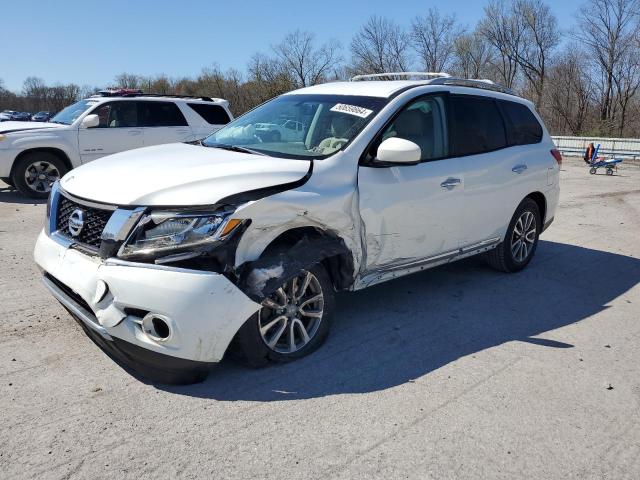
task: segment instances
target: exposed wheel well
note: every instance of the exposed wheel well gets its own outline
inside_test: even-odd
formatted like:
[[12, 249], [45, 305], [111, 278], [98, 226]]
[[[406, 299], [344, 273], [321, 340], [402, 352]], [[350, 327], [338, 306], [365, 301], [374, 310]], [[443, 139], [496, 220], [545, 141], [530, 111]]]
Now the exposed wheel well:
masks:
[[525, 198], [530, 198], [535, 201], [538, 206], [541, 216], [541, 221], [544, 226], [546, 215], [546, 200], [544, 195], [540, 192], [534, 192], [530, 194]]
[[[278, 248], [285, 247], [291, 247], [305, 239], [309, 241], [329, 239], [338, 243], [342, 246], [345, 242], [336, 235], [319, 228], [311, 227], [302, 227], [289, 230], [281, 234], [277, 237], [266, 247], [261, 256], [267, 255]], [[324, 258], [321, 262], [328, 272], [334, 287], [337, 290], [347, 289], [353, 283], [354, 265], [353, 258], [350, 252]]]
[[44, 147], [40, 148], [40, 147], [25, 150], [19, 153], [16, 157], [13, 163], [11, 171], [11, 176], [13, 176], [14, 170], [17, 163], [23, 156], [27, 154], [41, 152], [45, 152], [50, 153], [57, 156], [61, 160], [63, 161], [68, 170], [71, 170], [73, 167], [69, 158], [64, 151], [56, 148]]

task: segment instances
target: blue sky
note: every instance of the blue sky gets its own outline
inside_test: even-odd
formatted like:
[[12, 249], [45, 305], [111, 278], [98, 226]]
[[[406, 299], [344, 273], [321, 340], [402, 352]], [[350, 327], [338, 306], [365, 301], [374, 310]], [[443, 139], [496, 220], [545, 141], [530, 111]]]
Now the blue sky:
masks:
[[[445, 2], [410, 0], [372, 0], [360, 1], [346, 0], [198, 1], [149, 1], [3, 0], [0, 9], [0, 78], [10, 90], [19, 91], [26, 76], [37, 76], [52, 84], [57, 82], [104, 87], [119, 73], [126, 72], [147, 75], [165, 73], [172, 77], [191, 76], [198, 74], [202, 68], [217, 63], [224, 69], [235, 67], [244, 71], [249, 58], [255, 51], [267, 51], [288, 32], [298, 28], [314, 32], [319, 42], [335, 38], [347, 48], [352, 36], [371, 14], [384, 15], [406, 26], [416, 15], [425, 13], [430, 6], [438, 6], [442, 13], [455, 13], [461, 23], [473, 26], [481, 16], [485, 0], [449, 0]], [[562, 28], [570, 28], [581, 0], [548, 1]]]

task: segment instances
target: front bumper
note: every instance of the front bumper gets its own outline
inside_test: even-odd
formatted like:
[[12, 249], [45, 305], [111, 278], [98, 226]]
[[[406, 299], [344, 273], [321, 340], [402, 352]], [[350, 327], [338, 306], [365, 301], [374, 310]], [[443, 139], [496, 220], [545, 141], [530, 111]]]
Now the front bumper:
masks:
[[[261, 308], [224, 276], [216, 273], [121, 261], [114, 259], [103, 260], [62, 245], [46, 235], [43, 230], [38, 238], [34, 253], [35, 261], [45, 274], [44, 283], [51, 292], [99, 342], [127, 350], [129, 357], [135, 357], [146, 351], [175, 359], [180, 365], [191, 362], [213, 363], [221, 360], [229, 344], [242, 324]], [[154, 341], [142, 328], [140, 323], [144, 312], [157, 313], [166, 319], [172, 331], [165, 341]], [[108, 287], [105, 295], [104, 284]]]

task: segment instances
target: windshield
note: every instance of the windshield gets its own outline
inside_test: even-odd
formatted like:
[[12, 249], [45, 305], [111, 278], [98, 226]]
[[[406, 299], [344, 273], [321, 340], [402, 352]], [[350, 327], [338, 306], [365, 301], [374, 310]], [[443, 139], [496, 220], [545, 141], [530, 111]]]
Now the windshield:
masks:
[[65, 108], [52, 118], [50, 121], [54, 123], [59, 123], [63, 124], [70, 125], [91, 106], [95, 105], [96, 101], [86, 100], [82, 100]]
[[359, 96], [327, 95], [302, 95], [295, 94], [281, 96], [262, 105], [235, 120], [205, 139], [203, 145], [211, 147], [240, 147], [273, 156], [288, 158], [324, 158], [336, 152], [348, 144], [379, 111], [387, 101], [382, 98]]

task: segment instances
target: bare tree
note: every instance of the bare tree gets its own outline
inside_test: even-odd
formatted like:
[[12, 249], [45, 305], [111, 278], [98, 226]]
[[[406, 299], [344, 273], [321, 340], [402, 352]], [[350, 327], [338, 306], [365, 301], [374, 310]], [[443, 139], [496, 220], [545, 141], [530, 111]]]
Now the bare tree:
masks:
[[464, 33], [456, 38], [454, 42], [454, 62], [453, 67], [456, 74], [466, 78], [472, 78], [495, 77], [492, 72], [490, 66], [494, 60], [491, 47], [477, 31], [470, 33]]
[[582, 60], [584, 53], [577, 45], [569, 45], [563, 55], [559, 57], [549, 73], [546, 106], [545, 110], [548, 114], [549, 126], [556, 132], [562, 134], [580, 135], [584, 132], [593, 101], [593, 92], [591, 80], [588, 72], [584, 68]]
[[636, 47], [627, 51], [617, 64], [614, 70], [613, 80], [614, 84], [616, 101], [619, 108], [618, 117], [618, 136], [623, 136], [625, 125], [630, 104], [636, 95], [640, 86], [640, 58], [638, 54], [640, 47], [640, 37], [636, 42]]
[[520, 48], [519, 43], [520, 35], [514, 22], [503, 0], [491, 0], [484, 10], [485, 15], [478, 25], [478, 31], [492, 46], [496, 51], [494, 67], [499, 81], [508, 87], [513, 89], [518, 69], [518, 64], [513, 53], [513, 48]]
[[281, 63], [275, 58], [270, 58], [263, 54], [255, 54], [252, 58], [248, 66], [249, 76], [249, 81], [253, 85], [258, 104], [293, 89], [291, 79], [283, 69]]
[[409, 53], [410, 37], [399, 25], [388, 19], [372, 15], [353, 38], [351, 44], [351, 49], [354, 71], [360, 73], [381, 73], [407, 70], [410, 62]]
[[464, 29], [456, 23], [456, 14], [446, 15], [441, 15], [437, 7], [429, 8], [426, 15], [422, 17], [417, 17], [413, 20], [411, 34], [413, 45], [426, 71], [438, 72], [447, 70], [452, 66], [455, 50], [455, 40], [464, 33]]
[[116, 87], [132, 89], [137, 89], [142, 88], [142, 79], [140, 76], [124, 72], [118, 75], [114, 79], [115, 85]]
[[573, 30], [573, 36], [586, 48], [590, 58], [595, 62], [601, 82], [600, 120], [606, 122], [612, 119], [614, 106], [616, 70], [620, 70], [619, 64], [632, 47], [639, 34], [640, 26], [639, 18], [640, 12], [640, 2], [636, 0], [587, 0], [586, 4], [580, 9], [578, 16], [580, 28]]
[[510, 4], [506, 4], [504, 0], [491, 0], [489, 4], [485, 9], [485, 17], [480, 24], [481, 32], [494, 47], [500, 52], [503, 77], [507, 82], [508, 86], [513, 87], [518, 67], [533, 90], [535, 97], [534, 101], [537, 107], [541, 105], [547, 68], [552, 51], [559, 44], [559, 33], [556, 19], [547, 5], [540, 0], [515, 0]]
[[272, 47], [283, 68], [293, 80], [294, 85], [299, 88], [320, 83], [330, 74], [332, 69], [341, 61], [340, 52], [340, 44], [336, 41], [331, 41], [315, 49], [313, 33], [297, 30], [286, 35], [282, 42]]

